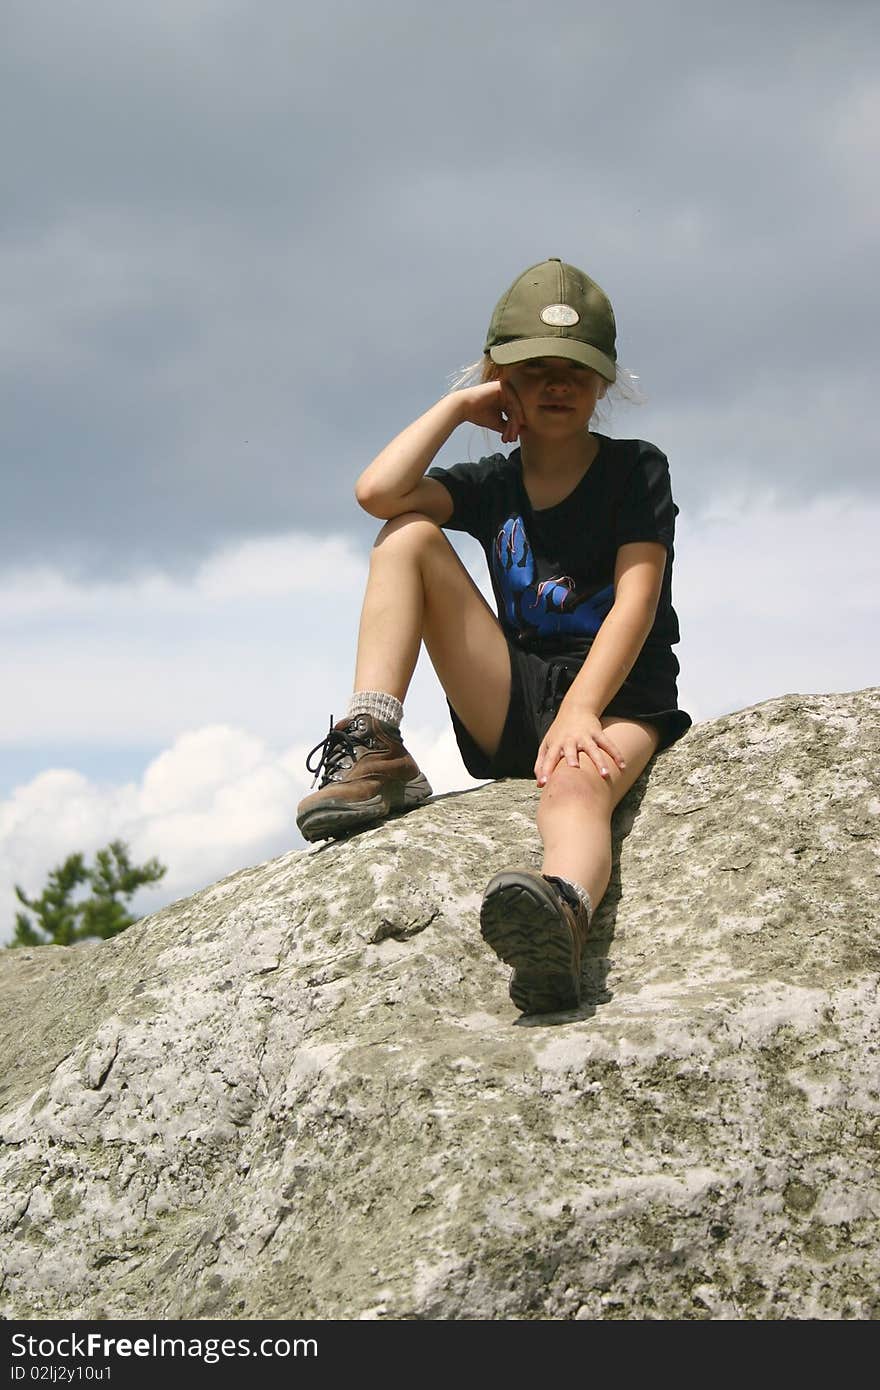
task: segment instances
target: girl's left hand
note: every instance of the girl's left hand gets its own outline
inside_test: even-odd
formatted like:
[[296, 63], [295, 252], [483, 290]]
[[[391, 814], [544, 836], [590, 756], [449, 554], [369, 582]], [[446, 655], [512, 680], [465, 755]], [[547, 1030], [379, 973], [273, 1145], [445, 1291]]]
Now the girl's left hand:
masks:
[[543, 787], [560, 760], [564, 758], [571, 767], [580, 768], [579, 755], [582, 750], [593, 762], [604, 781], [609, 779], [609, 758], [622, 769], [627, 765], [620, 750], [604, 731], [599, 717], [588, 711], [566, 710], [563, 704], [540, 746], [534, 770], [538, 785]]

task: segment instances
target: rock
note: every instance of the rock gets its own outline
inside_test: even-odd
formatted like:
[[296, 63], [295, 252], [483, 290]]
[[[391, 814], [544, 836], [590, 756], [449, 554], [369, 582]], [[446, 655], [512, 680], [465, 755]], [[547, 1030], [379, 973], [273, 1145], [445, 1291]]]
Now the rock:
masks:
[[1, 953], [3, 1057], [0, 1249], [4, 1318], [333, 1319], [864, 1318], [878, 1315], [878, 827], [880, 823], [880, 689], [848, 694], [783, 697], [701, 725], [656, 759], [616, 813], [613, 882], [596, 918], [588, 965], [589, 1000], [578, 1014], [522, 1020], [507, 999], [507, 973], [478, 936], [481, 888], [499, 866], [540, 862], [534, 784], [508, 780], [444, 798], [346, 842], [316, 846], [241, 872], [99, 944]]

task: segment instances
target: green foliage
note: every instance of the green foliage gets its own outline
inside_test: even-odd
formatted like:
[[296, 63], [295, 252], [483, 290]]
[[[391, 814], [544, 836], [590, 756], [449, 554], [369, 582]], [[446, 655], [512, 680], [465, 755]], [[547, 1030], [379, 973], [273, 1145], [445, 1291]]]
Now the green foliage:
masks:
[[[128, 911], [129, 900], [141, 886], [159, 881], [168, 870], [154, 857], [141, 866], [131, 864], [128, 844], [116, 839], [96, 854], [94, 865], [87, 867], [83, 854], [72, 854], [49, 874], [46, 886], [38, 898], [29, 898], [17, 884], [15, 890], [18, 901], [34, 915], [35, 921], [25, 912], [17, 911], [15, 933], [11, 947], [51, 944], [69, 945], [78, 940], [97, 937], [104, 939], [116, 935], [137, 920]], [[86, 884], [92, 892], [75, 902], [74, 893]]]

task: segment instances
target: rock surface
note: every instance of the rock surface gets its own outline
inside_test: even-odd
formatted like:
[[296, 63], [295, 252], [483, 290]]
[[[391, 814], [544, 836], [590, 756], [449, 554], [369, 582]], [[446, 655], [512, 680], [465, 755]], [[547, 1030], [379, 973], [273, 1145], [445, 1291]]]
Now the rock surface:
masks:
[[241, 872], [100, 944], [3, 952], [0, 964], [3, 1057], [0, 1244], [5, 1318], [867, 1318], [880, 1312], [878, 1125], [880, 690], [785, 697], [703, 724], [655, 760], [616, 813], [613, 881], [596, 920], [588, 970], [591, 1001], [576, 1015], [521, 1020], [507, 998], [507, 972], [480, 940], [477, 909], [487, 877], [506, 863], [540, 863], [533, 783], [505, 781], [444, 798], [344, 843], [320, 845]]

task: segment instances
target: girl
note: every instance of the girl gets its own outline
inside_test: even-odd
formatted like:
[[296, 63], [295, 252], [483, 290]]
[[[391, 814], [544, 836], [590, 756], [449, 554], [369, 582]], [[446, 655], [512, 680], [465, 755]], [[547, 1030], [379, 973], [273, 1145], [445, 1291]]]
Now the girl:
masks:
[[[677, 707], [678, 625], [671, 598], [675, 506], [665, 456], [650, 443], [614, 440], [588, 429], [597, 404], [616, 377], [615, 319], [607, 296], [585, 273], [553, 257], [519, 275], [494, 310], [485, 345], [481, 382], [448, 394], [388, 444], [356, 481], [356, 500], [372, 515], [386, 521], [374, 546], [359, 633], [354, 693], [347, 712], [306, 760], [321, 786], [300, 803], [296, 822], [307, 840], [341, 835], [422, 803], [432, 791], [400, 739], [401, 709], [423, 640], [445, 693], [464, 764], [474, 778], [534, 777], [542, 791], [536, 822], [545, 848], [542, 871], [514, 867], [493, 875], [481, 908], [481, 934], [513, 971], [510, 996], [522, 1012], [543, 1014], [579, 1004], [581, 954], [593, 912], [611, 877], [611, 813], [654, 755], [687, 732], [692, 720]], [[496, 431], [514, 451], [447, 468], [427, 468], [457, 425], [467, 422]], [[487, 556], [498, 613], [494, 616], [441, 529], [465, 530], [480, 540]]]

